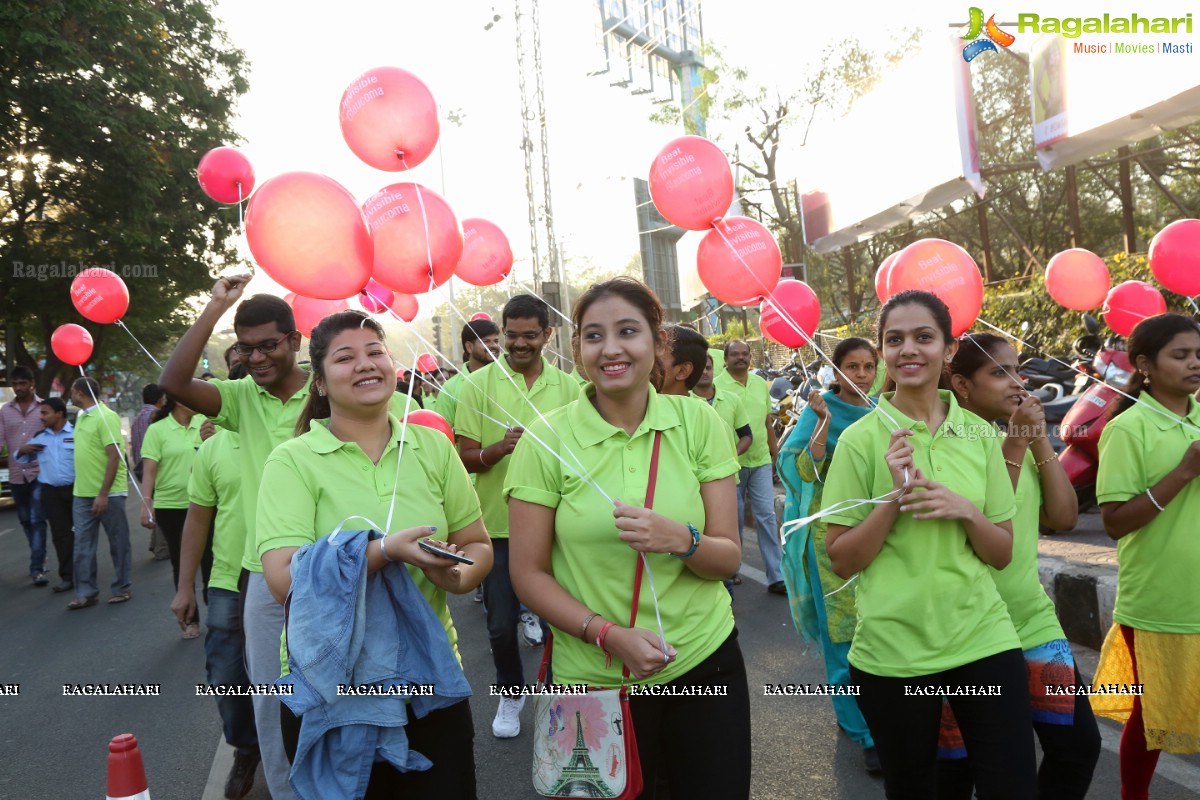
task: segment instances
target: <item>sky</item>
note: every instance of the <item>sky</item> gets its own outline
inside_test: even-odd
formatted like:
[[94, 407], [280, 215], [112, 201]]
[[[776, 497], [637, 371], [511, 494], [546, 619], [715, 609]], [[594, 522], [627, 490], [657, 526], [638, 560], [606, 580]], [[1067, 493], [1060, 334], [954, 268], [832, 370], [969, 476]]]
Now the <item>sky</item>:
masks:
[[[342, 183], [360, 202], [387, 184], [412, 180], [443, 195], [460, 218], [483, 217], [506, 231], [516, 258], [518, 280], [530, 281], [529, 242], [512, 0], [456, 0], [445, 2], [343, 0], [339, 3], [219, 0], [216, 8], [232, 43], [248, 53], [250, 91], [241, 99], [235, 124], [260, 182], [288, 170], [320, 171]], [[612, 84], [609, 76], [590, 76], [604, 61], [597, 31], [600, 16], [594, 0], [540, 0], [541, 34], [556, 232], [564, 258], [584, 258], [617, 270], [639, 251], [631, 177], [646, 177], [655, 154], [681, 131], [648, 122], [654, 104]], [[902, 3], [862, 0], [834, 3], [787, 3], [776, 0], [702, 0], [704, 38], [721, 46], [730, 62], [748, 68], [752, 80], [788, 92], [801, 84], [805, 70], [827, 45], [853, 35], [869, 48], [895, 46], [903, 30], [918, 27], [944, 32], [952, 21], [966, 23], [968, 0]], [[344, 88], [363, 71], [387, 64], [414, 72], [429, 86], [442, 112], [440, 147], [424, 163], [405, 173], [386, 173], [362, 164], [342, 141], [337, 108]], [[1062, 0], [987, 5], [984, 13], [1004, 22], [1031, 10], [1043, 15], [1129, 13], [1130, 3]], [[1143, 16], [1192, 10], [1181, 0], [1152, 0], [1136, 5]], [[917, 88], [910, 99], [911, 115], [902, 124], [919, 124], [921, 94]], [[679, 249], [682, 264], [694, 250], [688, 235]], [[260, 270], [253, 288], [275, 289]], [[462, 116], [461, 126], [447, 120], [451, 111]]]

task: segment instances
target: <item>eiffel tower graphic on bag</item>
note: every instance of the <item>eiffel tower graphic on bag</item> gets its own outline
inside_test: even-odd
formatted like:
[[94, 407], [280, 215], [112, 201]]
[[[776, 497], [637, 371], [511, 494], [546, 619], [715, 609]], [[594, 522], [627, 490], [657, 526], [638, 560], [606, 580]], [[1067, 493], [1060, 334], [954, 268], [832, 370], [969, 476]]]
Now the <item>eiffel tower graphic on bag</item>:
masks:
[[564, 768], [553, 788], [547, 793], [550, 797], [612, 798], [616, 796], [601, 777], [598, 768], [593, 765], [584, 739], [580, 712], [575, 712], [577, 734], [576, 743], [570, 760]]

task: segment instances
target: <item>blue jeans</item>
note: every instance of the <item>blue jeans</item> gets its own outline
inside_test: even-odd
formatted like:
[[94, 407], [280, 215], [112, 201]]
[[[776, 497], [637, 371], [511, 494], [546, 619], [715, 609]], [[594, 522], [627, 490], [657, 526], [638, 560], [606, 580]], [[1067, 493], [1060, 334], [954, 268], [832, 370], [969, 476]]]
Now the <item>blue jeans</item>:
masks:
[[[827, 674], [827, 683], [835, 685], [851, 685], [848, 656], [852, 642], [833, 643], [830, 639], [826, 612], [824, 592], [820, 579], [814, 541], [810, 536], [807, 541], [805, 557], [808, 569], [809, 587], [815, 602], [821, 647]], [[868, 749], [875, 746], [865, 719], [854, 696], [848, 695], [833, 695], [831, 698], [838, 724], [854, 741]]]
[[[244, 637], [239, 605], [239, 593], [211, 586], [208, 591], [207, 630], [204, 644], [206, 659], [206, 671], [208, 684], [223, 686], [248, 686], [249, 682], [244, 663]], [[258, 751], [258, 745], [252, 699], [248, 696], [218, 696], [217, 703], [227, 744], [239, 749]]]
[[19, 521], [23, 528], [31, 549], [30, 575], [35, 576], [44, 572], [47, 536], [47, 528], [41, 505], [41, 484], [34, 481], [29, 483], [11, 484], [11, 490]]
[[99, 527], [102, 523], [109, 543], [114, 572], [110, 591], [115, 595], [129, 590], [131, 586], [131, 548], [124, 496], [109, 496], [106, 512], [100, 518], [92, 515], [93, 497], [74, 497], [73, 516], [75, 532], [73, 561], [76, 598], [94, 597], [100, 593], [97, 584], [97, 545]]
[[759, 549], [765, 565], [768, 585], [783, 581], [781, 565], [782, 555], [778, 526], [774, 508], [774, 492], [772, 464], [766, 464], [761, 466], [741, 469], [739, 475], [739, 483], [737, 487], [739, 538], [744, 541], [744, 517], [745, 495], [749, 493], [751, 508], [757, 529]]
[[519, 621], [519, 602], [513, 589], [509, 572], [509, 539], [495, 537], [492, 541], [493, 553], [493, 567], [483, 584], [487, 627], [496, 673], [496, 685], [506, 687], [524, 686], [523, 670], [517, 636], [517, 628]]

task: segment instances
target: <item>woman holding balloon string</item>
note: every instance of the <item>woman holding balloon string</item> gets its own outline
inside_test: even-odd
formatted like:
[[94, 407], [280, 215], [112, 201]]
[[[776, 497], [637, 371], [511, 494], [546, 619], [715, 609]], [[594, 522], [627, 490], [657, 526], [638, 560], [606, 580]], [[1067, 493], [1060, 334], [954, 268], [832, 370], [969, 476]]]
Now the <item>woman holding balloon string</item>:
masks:
[[1127, 390], [1136, 400], [1125, 399], [1101, 435], [1097, 495], [1106, 532], [1118, 542], [1118, 585], [1112, 625], [1103, 646], [1094, 684], [1142, 685], [1142, 693], [1095, 695], [1090, 698], [1096, 712], [1124, 723], [1120, 747], [1121, 797], [1130, 800], [1145, 799], [1161, 752], [1188, 753], [1200, 751], [1200, 594], [1194, 586], [1200, 566], [1200, 541], [1195, 527], [1200, 507], [1200, 408], [1194, 395], [1200, 388], [1200, 328], [1194, 319], [1178, 314], [1162, 314], [1137, 323], [1126, 345], [1135, 371]]
[[[293, 585], [291, 565], [298, 548], [325, 538], [347, 518], [365, 517], [392, 529], [367, 544], [365, 558], [368, 577], [402, 562], [441, 623], [432, 637], [447, 642], [457, 658], [457, 634], [446, 600], [447, 591], [459, 594], [473, 591], [491, 567], [491, 548], [481, 520], [478, 500], [454, 448], [443, 434], [413, 424], [404, 425], [388, 412], [394, 388], [394, 368], [379, 322], [359, 312], [344, 311], [325, 318], [314, 330], [310, 347], [313, 391], [297, 426], [299, 436], [276, 447], [265, 465], [259, 498], [257, 543], [269, 589], [282, 604]], [[473, 727], [468, 701], [462, 700], [417, 719], [410, 706], [406, 730], [409, 747], [434, 762], [430, 770], [401, 772], [386, 762], [374, 762], [366, 797], [394, 796], [397, 791], [420, 796], [475, 798]], [[293, 760], [301, 737], [301, 720], [285, 707], [282, 722], [285, 746]], [[427, 552], [418, 545], [420, 539], [473, 559], [471, 566]], [[367, 638], [395, 634], [367, 629]], [[289, 667], [285, 656], [281, 666], [286, 675]], [[391, 525], [393, 509], [399, 518]]]
[[1025, 665], [1018, 636], [987, 568], [1004, 568], [1012, 558], [1013, 493], [996, 427], [960, 407], [952, 392], [937, 388], [956, 347], [949, 308], [935, 295], [920, 291], [903, 291], [890, 298], [878, 314], [879, 344], [896, 391], [880, 396], [877, 408], [843, 432], [825, 484], [824, 506], [838, 510], [828, 515], [827, 549], [834, 572], [845, 580], [857, 575], [857, 621], [849, 656], [851, 677], [860, 690], [858, 701], [879, 752], [888, 798], [932, 797], [936, 790], [936, 755], [943, 694], [948, 694], [971, 757], [971, 772], [981, 798], [1036, 797], [1036, 766]]
[[[707, 405], [686, 397], [658, 395], [650, 382], [666, 346], [660, 302], [645, 285], [626, 277], [591, 286], [573, 310], [575, 357], [592, 381], [579, 399], [546, 415], [517, 445], [505, 484], [512, 535], [511, 579], [521, 600], [555, 629], [553, 665], [556, 682], [613, 687], [622, 684], [622, 664], [630, 670], [632, 684], [679, 687], [707, 696], [631, 696], [630, 710], [646, 787], [641, 797], [652, 799], [658, 773], [665, 773], [672, 797], [728, 800], [749, 797], [751, 755], [748, 687], [729, 596], [722, 583], [740, 564], [733, 480], [739, 464], [719, 417]], [[635, 567], [644, 553], [651, 579], [642, 584], [636, 627], [629, 627]], [[661, 441], [652, 509], [644, 508], [655, 440]], [[659, 612], [666, 643], [652, 630]], [[587, 476], [580, 476], [578, 463], [587, 464]]]
[[[1013, 519], [1013, 561], [1002, 570], [988, 570], [1019, 636], [1029, 677], [1033, 726], [1045, 754], [1038, 772], [1038, 797], [1060, 800], [1081, 799], [1086, 796], [1101, 747], [1099, 732], [1086, 694], [1052, 694], [1048, 687], [1084, 685], [1069, 644], [1039, 577], [1037, 550], [1040, 523], [1054, 530], [1071, 530], [1077, 521], [1078, 507], [1075, 492], [1046, 435], [1045, 415], [1040, 402], [1026, 393], [1023, 381], [1017, 372], [1018, 354], [1004, 339], [989, 333], [963, 336], [950, 365], [951, 382], [960, 406], [986, 420], [1007, 419], [1007, 431], [1001, 442], [1004, 461], [1016, 495], [1016, 515]], [[945, 704], [939, 753], [938, 800], [972, 797], [969, 752], [964, 748], [952, 713]]]
[[[821, 509], [824, 484], [840, 435], [852, 424], [867, 415], [873, 407], [868, 395], [875, 380], [877, 349], [863, 338], [847, 338], [838, 343], [829, 361], [836, 370], [832, 390], [812, 394], [795, 427], [781, 445], [777, 463], [778, 473], [786, 491], [784, 525]], [[794, 623], [804, 639], [819, 641], [829, 684], [850, 684], [848, 655], [857, 617], [854, 586], [844, 587], [845, 581], [834, 575], [825, 546], [827, 530], [825, 520], [819, 519], [788, 534], [784, 547], [783, 569], [790, 598]], [[878, 754], [866, 722], [853, 695], [832, 696], [838, 726], [863, 747], [865, 768], [873, 774], [880, 770]]]

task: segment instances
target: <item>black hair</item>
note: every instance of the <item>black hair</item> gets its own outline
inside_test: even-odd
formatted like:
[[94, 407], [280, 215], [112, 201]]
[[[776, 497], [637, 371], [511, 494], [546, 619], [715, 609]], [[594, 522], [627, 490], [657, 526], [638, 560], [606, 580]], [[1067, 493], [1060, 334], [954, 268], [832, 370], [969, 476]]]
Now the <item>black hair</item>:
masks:
[[[577, 300], [572, 311], [572, 320], [575, 328], [571, 338], [574, 361], [578, 366], [581, 362], [581, 338], [580, 331], [583, 317], [589, 307], [597, 301], [607, 296], [620, 297], [640, 311], [647, 323], [651, 332], [657, 332], [662, 328], [664, 313], [662, 305], [656, 294], [645, 283], [623, 275], [610, 280], [592, 285]], [[655, 351], [656, 355], [650, 378], [651, 384], [656, 387], [661, 386], [664, 369], [656, 346]]]
[[684, 383], [685, 387], [689, 392], [695, 388], [705, 368], [708, 354], [708, 344], [706, 339], [693, 329], [680, 325], [668, 325], [669, 344], [673, 359], [676, 364], [683, 363], [690, 363], [693, 367], [692, 371]]
[[[1164, 313], [1143, 320], [1136, 325], [1127, 340], [1127, 352], [1133, 371], [1130, 379], [1124, 390], [1127, 395], [1137, 399], [1147, 387], [1146, 377], [1137, 369], [1137, 358], [1142, 355], [1149, 361], [1155, 364], [1160, 353], [1176, 335], [1189, 332], [1200, 333], [1200, 324], [1188, 316], [1175, 313]], [[1133, 406], [1137, 400], [1123, 397], [1113, 415], [1119, 415]]]
[[205, 381], [210, 380], [216, 377], [214, 373], [210, 372], [205, 372], [201, 374], [200, 379]]
[[537, 318], [540, 328], [545, 329], [550, 326], [549, 307], [544, 301], [532, 295], [526, 294], [519, 294], [509, 299], [502, 310], [502, 321], [505, 326], [509, 319], [522, 319]]
[[34, 375], [31, 369], [25, 366], [14, 366], [9, 377], [10, 382], [14, 382], [20, 380], [34, 381]]
[[950, 364], [949, 370], [951, 375], [960, 375], [969, 379], [973, 377], [979, 369], [989, 365], [1000, 346], [1008, 344], [1007, 340], [997, 335], [988, 333], [976, 333], [964, 335], [960, 339], [960, 345]]
[[229, 380], [239, 380], [245, 378], [248, 374], [248, 369], [245, 364], [239, 361], [230, 366], [228, 377]]
[[171, 414], [178, 404], [174, 398], [168, 397], [162, 407], [158, 408], [152, 415], [149, 424], [154, 424], [166, 418]]
[[42, 401], [41, 405], [48, 406], [54, 411], [65, 415], [67, 412], [67, 407], [65, 402], [59, 397], [51, 397]]
[[500, 329], [493, 320], [489, 320], [481, 319], [468, 322], [463, 327], [461, 333], [461, 343], [464, 348], [469, 345], [481, 340], [485, 336], [495, 335], [500, 333]]
[[749, 344], [743, 340], [738, 340], [734, 339], [726, 342], [723, 347], [722, 351], [725, 356], [728, 356], [729, 349], [736, 344], [740, 344], [745, 345], [749, 350]]
[[955, 339], [952, 333], [952, 322], [949, 310], [945, 303], [933, 293], [919, 290], [906, 290], [893, 295], [881, 308], [878, 315], [877, 332], [877, 340], [879, 348], [883, 347], [883, 334], [888, 316], [895, 308], [908, 305], [919, 305], [924, 307], [929, 311], [942, 335], [947, 346]]
[[152, 383], [144, 385], [141, 393], [143, 404], [156, 405], [164, 394], [163, 390], [157, 384]]
[[296, 330], [295, 318], [292, 308], [282, 298], [265, 294], [257, 294], [240, 303], [234, 315], [234, 328], [248, 328], [273, 323], [277, 326], [281, 334], [288, 334]]
[[[236, 343], [226, 348], [223, 354], [223, 357], [226, 364], [227, 368], [231, 369], [233, 364], [237, 363], [240, 358], [236, 353]], [[230, 357], [234, 357], [232, 361]]]
[[[858, 350], [866, 350], [871, 353], [874, 359], [878, 360], [878, 350], [868, 340], [858, 337], [850, 337], [840, 341], [833, 351], [830, 360], [833, 366], [839, 370], [849, 354]], [[836, 381], [831, 390], [836, 394], [840, 394], [841, 386]]]
[[91, 397], [94, 401], [99, 402], [100, 391], [100, 387], [97, 381], [91, 378], [85, 377], [81, 377], [74, 380], [72, 384], [71, 391], [78, 391]]
[[356, 310], [345, 310], [325, 317], [313, 328], [310, 339], [309, 349], [312, 380], [307, 401], [299, 416], [294, 432], [294, 436], [300, 436], [307, 432], [311, 421], [315, 419], [326, 419], [332, 415], [329, 400], [317, 391], [316, 382], [325, 380], [324, 360], [328, 353], [328, 349], [336, 336], [345, 331], [363, 327], [370, 328], [383, 341], [387, 340], [379, 322], [367, 313]]

